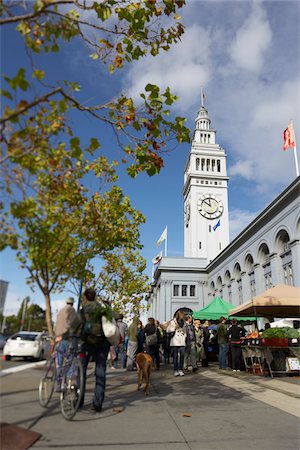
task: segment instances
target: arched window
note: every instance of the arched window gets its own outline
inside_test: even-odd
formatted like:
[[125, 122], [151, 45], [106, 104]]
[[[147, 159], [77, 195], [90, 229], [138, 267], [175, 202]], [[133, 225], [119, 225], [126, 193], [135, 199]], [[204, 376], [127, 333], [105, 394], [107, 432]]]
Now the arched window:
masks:
[[217, 160], [217, 171], [220, 172], [221, 171], [221, 167], [220, 160]]
[[198, 158], [196, 158], [196, 169], [198, 172], [200, 164], [200, 159]]
[[248, 254], [245, 259], [245, 264], [244, 262], [245, 267], [245, 271], [248, 272], [249, 278], [250, 288], [251, 298], [255, 296], [256, 294], [255, 274], [254, 271], [254, 263], [253, 258], [251, 254]]
[[234, 267], [234, 276], [236, 280], [238, 289], [238, 296], [239, 304], [242, 304], [243, 300], [242, 282], [241, 277], [241, 268], [239, 263], [236, 263]]
[[212, 159], [212, 164], [211, 168], [214, 173], [215, 170], [215, 161], [216, 160]]
[[210, 171], [210, 159], [207, 159], [207, 171]]
[[272, 287], [273, 285], [272, 279], [271, 266], [269, 256], [270, 253], [268, 245], [266, 243], [262, 243], [259, 248], [258, 253], [258, 260], [261, 264], [263, 268], [264, 272], [265, 288], [268, 289]]
[[290, 239], [289, 235], [286, 230], [280, 230], [277, 234], [275, 242], [276, 248], [280, 255], [283, 273], [284, 284], [290, 285], [294, 285], [293, 278], [293, 272], [292, 257], [290, 248], [289, 243]]
[[205, 167], [205, 160], [203, 157], [201, 160], [201, 170], [204, 171]]

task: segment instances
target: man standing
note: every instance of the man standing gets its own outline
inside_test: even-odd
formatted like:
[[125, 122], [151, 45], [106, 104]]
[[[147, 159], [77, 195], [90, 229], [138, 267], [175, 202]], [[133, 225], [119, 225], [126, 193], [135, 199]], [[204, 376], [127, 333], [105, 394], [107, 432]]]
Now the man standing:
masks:
[[193, 323], [192, 316], [191, 315], [187, 315], [184, 327], [185, 332], [187, 336], [186, 343], [184, 358], [184, 367], [188, 369], [188, 365], [192, 365], [192, 369], [195, 373], [198, 369], [196, 361], [196, 348], [195, 331]]
[[110, 346], [110, 344], [103, 334], [101, 322], [101, 314], [97, 313], [102, 308], [96, 300], [96, 293], [94, 289], [89, 288], [82, 294], [86, 301], [85, 305], [77, 316], [71, 327], [70, 331], [77, 332], [82, 327], [83, 329], [88, 328], [94, 331], [84, 337], [85, 341], [82, 349], [85, 354], [83, 361], [84, 383], [83, 390], [83, 394], [80, 407], [82, 407], [84, 402], [87, 366], [92, 356], [95, 361], [95, 376], [96, 380], [95, 385], [92, 408], [94, 411], [101, 412], [105, 394], [106, 376], [106, 363]]
[[138, 316], [134, 316], [131, 324], [128, 329], [128, 338], [127, 357], [127, 361], [126, 365], [127, 371], [131, 371], [134, 370], [135, 357], [137, 352], [138, 346], [138, 326], [139, 320]]
[[126, 339], [128, 332], [128, 328], [127, 324], [123, 321], [124, 315], [120, 314], [117, 320], [117, 326], [118, 326], [121, 338], [121, 343], [116, 346], [115, 349], [116, 354], [116, 358], [114, 361], [114, 366], [116, 369], [118, 365], [118, 361], [120, 361], [122, 369], [126, 368]]
[[226, 326], [226, 318], [222, 316], [221, 318], [220, 316], [220, 322], [217, 327], [217, 340], [219, 347], [219, 368], [222, 369], [226, 369], [228, 365], [228, 334]]
[[76, 312], [73, 306], [74, 302], [74, 298], [70, 297], [66, 301], [66, 305], [58, 312], [55, 327], [55, 342], [58, 346], [57, 359], [57, 365], [59, 369], [62, 365], [63, 357], [66, 352], [68, 348], [68, 341], [63, 338], [64, 334], [68, 331], [71, 324], [76, 316]]

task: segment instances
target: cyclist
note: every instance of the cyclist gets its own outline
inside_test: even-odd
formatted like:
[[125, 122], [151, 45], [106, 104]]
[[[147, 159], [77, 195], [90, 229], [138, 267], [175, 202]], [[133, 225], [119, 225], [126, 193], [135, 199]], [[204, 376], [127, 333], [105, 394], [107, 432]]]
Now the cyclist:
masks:
[[[70, 297], [66, 299], [66, 304], [58, 313], [55, 326], [55, 343], [58, 347], [57, 358], [57, 369], [61, 368], [63, 362], [63, 358], [68, 348], [69, 342], [63, 337], [68, 331], [70, 327], [76, 316], [76, 312], [73, 306], [74, 302], [74, 297]], [[59, 383], [56, 384], [59, 386]]]
[[[81, 408], [84, 403], [85, 388], [86, 382], [86, 375], [87, 367], [91, 357], [93, 357], [96, 365], [95, 370], [95, 376], [96, 380], [92, 408], [93, 410], [99, 412], [102, 410], [102, 404], [104, 400], [106, 377], [106, 363], [110, 346], [110, 344], [103, 334], [101, 327], [101, 317], [98, 317], [98, 321], [93, 322], [93, 317], [98, 316], [97, 311], [99, 308], [99, 304], [96, 300], [96, 291], [88, 287], [83, 294], [84, 299], [86, 300], [85, 305], [77, 316], [70, 329], [71, 333], [77, 332], [81, 329], [85, 331], [82, 335], [84, 342], [82, 350], [85, 354], [83, 361], [84, 382], [83, 387], [83, 393], [80, 406]], [[86, 332], [85, 329], [90, 329], [90, 333]]]

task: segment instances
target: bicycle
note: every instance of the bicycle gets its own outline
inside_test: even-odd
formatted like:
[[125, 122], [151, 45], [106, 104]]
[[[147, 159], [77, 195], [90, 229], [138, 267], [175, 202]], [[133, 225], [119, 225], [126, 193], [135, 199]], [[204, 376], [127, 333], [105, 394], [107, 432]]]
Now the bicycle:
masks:
[[80, 337], [71, 335], [68, 338], [71, 342], [66, 352], [63, 352], [63, 362], [59, 370], [57, 363], [58, 353], [60, 352], [59, 345], [56, 345], [51, 355], [47, 360], [44, 373], [39, 384], [39, 400], [42, 407], [47, 407], [52, 397], [55, 387], [60, 393], [60, 401], [61, 413], [65, 419], [70, 420], [74, 417], [79, 407], [83, 393], [83, 369], [81, 359], [84, 355], [79, 351], [81, 350], [79, 341]]
[[39, 402], [42, 407], [47, 407], [52, 397], [55, 385], [57, 385], [57, 354], [59, 350], [58, 348], [58, 344], [52, 344], [50, 352], [50, 356], [47, 358], [45, 366], [44, 373], [40, 379], [39, 388]]
[[60, 401], [61, 413], [66, 420], [71, 420], [75, 415], [81, 402], [83, 394], [84, 382], [83, 368], [81, 358], [85, 356], [81, 351], [81, 346], [79, 342], [80, 338], [77, 336], [71, 336], [71, 343], [67, 352], [64, 357], [62, 368], [62, 377], [60, 397]]

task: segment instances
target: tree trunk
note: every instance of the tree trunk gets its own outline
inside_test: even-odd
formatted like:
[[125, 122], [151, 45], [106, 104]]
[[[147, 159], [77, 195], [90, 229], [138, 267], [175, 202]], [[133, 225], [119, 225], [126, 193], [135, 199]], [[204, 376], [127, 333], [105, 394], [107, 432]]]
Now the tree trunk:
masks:
[[54, 336], [54, 333], [52, 319], [52, 315], [51, 306], [50, 295], [47, 291], [47, 293], [44, 293], [45, 298], [46, 314], [46, 322], [49, 336]]

